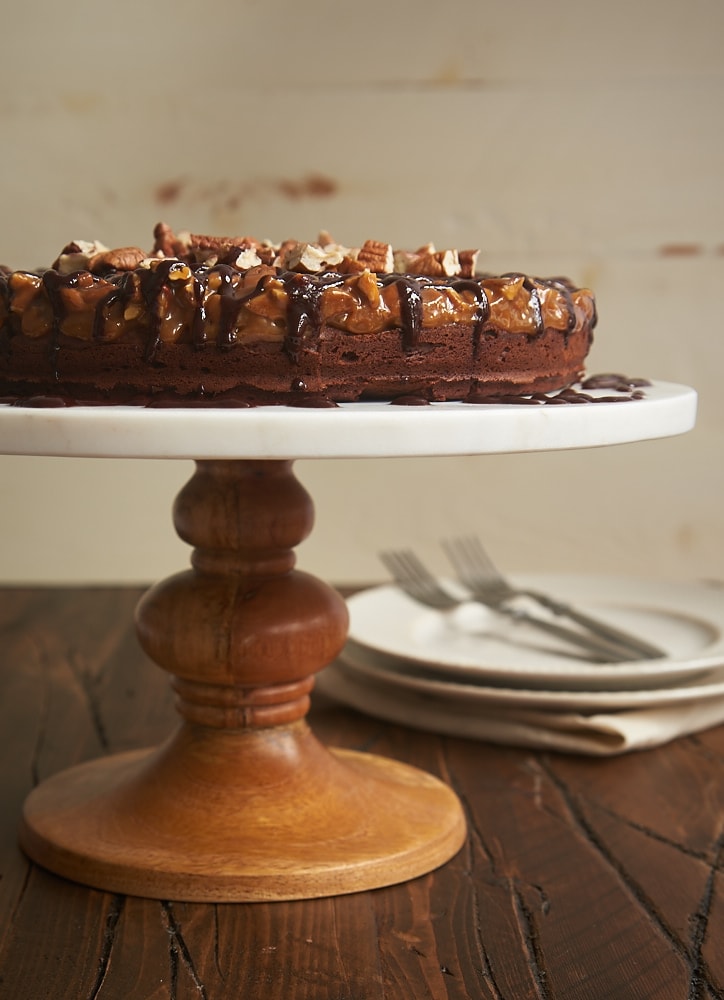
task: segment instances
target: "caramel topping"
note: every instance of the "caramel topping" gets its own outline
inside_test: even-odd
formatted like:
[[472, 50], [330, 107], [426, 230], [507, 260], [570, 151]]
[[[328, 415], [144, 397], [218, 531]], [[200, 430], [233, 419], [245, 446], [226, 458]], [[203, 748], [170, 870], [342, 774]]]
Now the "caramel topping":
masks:
[[148, 255], [133, 246], [110, 251], [100, 243], [68, 243], [52, 268], [40, 275], [28, 272], [0, 273], [0, 331], [6, 336], [50, 337], [53, 346], [61, 335], [81, 340], [141, 339], [148, 361], [165, 345], [177, 342], [231, 349], [237, 342], [278, 341], [293, 362], [306, 350], [314, 350], [323, 325], [364, 336], [399, 329], [404, 350], [415, 351], [424, 343], [425, 329], [448, 324], [467, 324], [474, 344], [483, 336], [504, 332], [534, 337], [549, 329], [566, 336], [585, 324], [596, 325], [595, 305], [591, 291], [573, 288], [565, 279], [533, 279], [517, 273], [495, 277], [472, 274], [478, 251], [436, 250], [432, 243], [413, 252], [394, 251], [391, 245], [368, 239], [358, 250], [337, 244], [325, 232], [316, 244], [288, 241], [278, 246], [249, 237], [227, 238], [174, 233], [162, 222], [154, 229], [154, 246]]

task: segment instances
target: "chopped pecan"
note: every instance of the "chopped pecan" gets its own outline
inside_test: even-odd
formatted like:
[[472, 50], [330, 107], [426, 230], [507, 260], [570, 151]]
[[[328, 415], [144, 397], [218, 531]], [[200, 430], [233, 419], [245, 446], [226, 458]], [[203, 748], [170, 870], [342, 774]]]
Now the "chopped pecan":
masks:
[[211, 265], [218, 263], [236, 264], [241, 255], [250, 250], [249, 264], [238, 264], [239, 267], [254, 266], [262, 262], [257, 252], [257, 247], [262, 247], [258, 241], [249, 237], [217, 237], [194, 234], [188, 234], [185, 239], [184, 257], [196, 263]]
[[460, 276], [466, 278], [471, 278], [476, 274], [477, 261], [479, 254], [479, 250], [473, 250], [469, 249], [458, 251], [458, 255], [460, 267]]
[[154, 227], [154, 243], [152, 255], [156, 256], [173, 257], [178, 255], [178, 241], [172, 229], [166, 223], [160, 222]]
[[461, 271], [457, 251], [453, 250], [438, 251], [427, 248], [421, 248], [414, 253], [406, 252], [401, 252], [396, 255], [395, 264], [395, 269], [399, 272], [431, 277], [454, 277], [460, 275]]
[[239, 287], [242, 293], [248, 292], [260, 287], [261, 282], [265, 278], [275, 276], [276, 272], [274, 268], [265, 264], [260, 264], [245, 271], [240, 278]]
[[88, 261], [88, 268], [93, 274], [98, 274], [113, 270], [128, 271], [134, 270], [146, 257], [146, 252], [137, 247], [123, 247], [118, 249], [107, 250], [94, 254]]
[[419, 253], [405, 250], [395, 250], [393, 257], [393, 267], [395, 272], [401, 274], [407, 274], [412, 273], [411, 266], [411, 262], [419, 257]]
[[230, 255], [230, 262], [239, 269], [246, 270], [259, 266], [263, 263], [261, 258], [256, 250], [252, 247], [240, 248], [236, 247]]
[[360, 274], [367, 269], [365, 264], [350, 253], [343, 257], [342, 261], [336, 266], [335, 270], [341, 274]]
[[289, 239], [284, 241], [276, 247], [276, 252], [272, 261], [271, 262], [273, 266], [282, 268], [286, 266], [284, 262], [298, 245], [298, 241]]
[[256, 249], [257, 254], [264, 265], [270, 266], [272, 265], [277, 254], [277, 247], [269, 241], [264, 240], [260, 242]]
[[311, 273], [319, 273], [326, 270], [333, 270], [343, 259], [343, 253], [335, 246], [322, 247], [316, 244], [296, 243], [286, 248], [280, 256], [281, 266], [289, 270]]
[[378, 273], [391, 273], [394, 268], [394, 258], [393, 249], [390, 244], [372, 240], [367, 240], [362, 246], [357, 255], [357, 260], [362, 263], [371, 271]]
[[87, 241], [77, 240], [66, 245], [51, 266], [55, 270], [64, 275], [72, 274], [78, 271], [87, 269], [89, 260], [95, 255], [108, 250], [105, 245], [97, 241]]
[[433, 259], [438, 263], [442, 270], [443, 275], [450, 277], [460, 276], [460, 267], [458, 251], [453, 249], [443, 251], [437, 252], [433, 255]]
[[375, 308], [380, 304], [380, 290], [375, 276], [370, 270], [365, 270], [359, 276], [357, 283], [358, 290], [362, 293], [370, 304]]
[[195, 234], [189, 234], [188, 239], [188, 248], [195, 251], [204, 250], [222, 251], [234, 247], [245, 248], [254, 248], [258, 245], [258, 241], [251, 237], [219, 237]]

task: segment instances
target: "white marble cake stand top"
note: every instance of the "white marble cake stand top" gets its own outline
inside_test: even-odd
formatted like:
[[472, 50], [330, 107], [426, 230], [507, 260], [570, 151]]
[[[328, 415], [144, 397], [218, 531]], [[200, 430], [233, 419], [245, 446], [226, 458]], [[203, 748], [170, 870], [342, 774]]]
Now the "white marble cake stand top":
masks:
[[344, 404], [336, 408], [315, 408], [266, 406], [242, 409], [180, 408], [173, 409], [115, 406], [40, 408], [0, 405], [0, 454], [51, 456], [202, 459], [281, 459], [477, 455], [595, 447], [672, 436], [691, 430], [696, 420], [697, 393], [687, 386], [659, 381], [646, 388], [644, 400], [554, 405], [437, 403], [425, 406], [404, 406], [381, 403]]

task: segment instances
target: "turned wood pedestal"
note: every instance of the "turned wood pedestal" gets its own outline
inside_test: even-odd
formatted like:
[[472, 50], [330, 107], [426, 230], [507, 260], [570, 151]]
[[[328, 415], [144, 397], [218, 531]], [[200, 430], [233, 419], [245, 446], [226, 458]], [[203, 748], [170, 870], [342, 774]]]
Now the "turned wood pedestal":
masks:
[[176, 499], [173, 519], [180, 537], [193, 547], [191, 568], [151, 588], [137, 608], [137, 632], [144, 651], [174, 678], [180, 726], [161, 747], [94, 760], [58, 774], [39, 785], [25, 801], [20, 843], [30, 858], [59, 875], [103, 890], [164, 899], [214, 901], [293, 899], [346, 893], [400, 882], [432, 870], [451, 858], [464, 842], [465, 828], [460, 802], [444, 783], [404, 763], [364, 753], [328, 750], [319, 743], [305, 721], [314, 674], [334, 659], [346, 641], [347, 617], [345, 602], [331, 587], [296, 569], [294, 549], [313, 528], [313, 503], [286, 460], [204, 460]]

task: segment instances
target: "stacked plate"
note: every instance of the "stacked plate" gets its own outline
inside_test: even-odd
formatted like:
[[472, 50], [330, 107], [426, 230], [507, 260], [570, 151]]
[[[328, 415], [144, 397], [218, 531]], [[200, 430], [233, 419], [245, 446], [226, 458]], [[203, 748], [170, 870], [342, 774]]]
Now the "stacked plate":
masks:
[[572, 575], [516, 577], [513, 582], [543, 591], [655, 644], [666, 652], [660, 659], [609, 664], [595, 663], [527, 625], [513, 622], [476, 603], [464, 604], [452, 612], [440, 612], [418, 605], [393, 585], [371, 588], [349, 599], [350, 635], [342, 657], [319, 676], [320, 689], [351, 706], [385, 720], [440, 733], [504, 743], [605, 755], [655, 745], [724, 721], [724, 589], [720, 586]]

